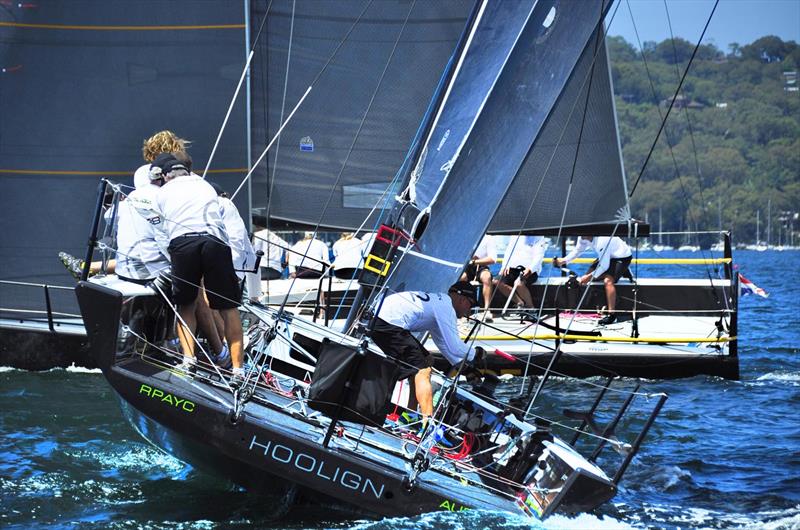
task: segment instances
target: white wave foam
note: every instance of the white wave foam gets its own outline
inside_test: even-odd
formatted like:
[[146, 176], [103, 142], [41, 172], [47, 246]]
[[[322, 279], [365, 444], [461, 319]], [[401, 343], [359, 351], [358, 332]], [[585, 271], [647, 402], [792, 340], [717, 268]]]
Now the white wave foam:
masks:
[[755, 381], [782, 381], [794, 383], [800, 383], [800, 373], [796, 372], [769, 372], [758, 377]]
[[16, 368], [7, 366], [0, 366], [0, 373], [2, 373], [14, 371], [21, 371]]
[[64, 369], [66, 371], [72, 373], [95, 374], [102, 374], [102, 371], [98, 368], [91, 369], [83, 367], [79, 367], [74, 364]]

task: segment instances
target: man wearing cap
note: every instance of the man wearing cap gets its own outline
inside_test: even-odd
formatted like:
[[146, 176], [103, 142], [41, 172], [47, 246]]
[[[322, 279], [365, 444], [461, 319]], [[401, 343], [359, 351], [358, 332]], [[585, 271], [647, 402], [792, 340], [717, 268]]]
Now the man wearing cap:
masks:
[[243, 380], [242, 326], [238, 310], [241, 297], [239, 281], [233, 267], [231, 253], [216, 193], [212, 186], [195, 174], [190, 174], [187, 167], [172, 155], [163, 153], [155, 159], [151, 168], [151, 178], [161, 175], [165, 182], [156, 196], [156, 206], [163, 219], [163, 226], [169, 243], [168, 250], [172, 261], [173, 295], [180, 316], [188, 329], [179, 325], [179, 337], [184, 354], [184, 367], [191, 371], [195, 363], [193, 334], [196, 328], [195, 308], [198, 302], [199, 288], [202, 280], [206, 289], [210, 307], [219, 311], [224, 323], [224, 335], [231, 353], [234, 383]]
[[456, 365], [466, 358], [469, 363], [478, 364], [485, 354], [481, 347], [471, 347], [461, 341], [457, 326], [457, 319], [468, 315], [473, 307], [478, 306], [475, 288], [468, 282], [457, 282], [450, 287], [447, 293], [433, 293], [414, 291], [391, 294], [383, 300], [371, 334], [372, 339], [388, 356], [400, 359], [402, 366], [400, 380], [413, 375], [415, 394], [422, 416], [426, 418], [433, 414], [433, 395], [431, 383], [432, 356], [411, 333], [428, 332], [441, 353], [451, 364]]

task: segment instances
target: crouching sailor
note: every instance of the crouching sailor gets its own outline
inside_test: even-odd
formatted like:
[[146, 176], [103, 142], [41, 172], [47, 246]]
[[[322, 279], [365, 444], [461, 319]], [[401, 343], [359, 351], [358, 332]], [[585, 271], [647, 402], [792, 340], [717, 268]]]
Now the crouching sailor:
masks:
[[456, 365], [466, 358], [468, 362], [479, 364], [484, 354], [482, 347], [471, 347], [460, 340], [457, 325], [457, 319], [468, 315], [473, 307], [478, 306], [475, 288], [468, 282], [457, 282], [450, 287], [447, 293], [401, 292], [387, 296], [381, 306], [371, 336], [374, 342], [389, 356], [400, 360], [404, 366], [399, 379], [413, 376], [416, 399], [421, 413], [426, 420], [433, 412], [433, 395], [431, 381], [432, 356], [411, 333], [428, 332], [441, 353], [451, 364]]

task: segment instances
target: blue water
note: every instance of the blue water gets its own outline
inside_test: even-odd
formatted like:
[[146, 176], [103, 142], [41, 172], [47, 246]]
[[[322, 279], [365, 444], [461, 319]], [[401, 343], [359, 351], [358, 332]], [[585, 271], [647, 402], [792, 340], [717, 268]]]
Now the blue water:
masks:
[[[377, 521], [355, 520], [324, 505], [277, 511], [280, 501], [242, 492], [228, 483], [205, 475], [149, 446], [124, 421], [115, 398], [100, 373], [77, 369], [34, 373], [5, 369], [0, 374], [0, 528], [302, 528], [425, 529], [540, 528], [715, 528], [800, 529], [800, 361], [798, 357], [800, 283], [793, 278], [800, 272], [800, 252], [739, 252], [735, 255], [741, 272], [771, 294], [768, 300], [752, 296], [741, 299], [740, 326], [741, 381], [730, 381], [709, 377], [647, 382], [649, 391], [667, 391], [671, 396], [638, 457], [630, 467], [617, 497], [596, 513], [571, 518], [556, 516], [542, 523], [507, 514], [487, 512], [441, 513]], [[698, 275], [696, 267], [675, 272], [641, 270], [638, 275]], [[697, 252], [682, 257], [701, 257]]]

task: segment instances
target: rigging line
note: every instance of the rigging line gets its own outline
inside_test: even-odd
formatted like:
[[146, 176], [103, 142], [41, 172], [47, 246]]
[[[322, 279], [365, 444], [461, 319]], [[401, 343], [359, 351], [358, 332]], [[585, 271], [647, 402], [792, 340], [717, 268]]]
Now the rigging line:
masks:
[[[694, 48], [691, 56], [682, 76], [675, 93], [671, 99], [667, 112], [662, 121], [656, 136], [630, 192], [628, 197], [632, 197], [635, 190], [644, 173], [646, 167], [650, 159], [661, 134], [678, 95], [688, 74], [691, 65], [707, 30], [714, 13], [720, 1], [716, 0], [714, 4], [697, 43]], [[628, 7], [630, 11], [630, 4], [628, 1]]]
[[[296, 8], [296, 0], [292, 1], [292, 10], [290, 22], [290, 28], [287, 52], [286, 65], [286, 70], [284, 78], [284, 82], [279, 123], [283, 123], [284, 119], [289, 75], [293, 44], [293, 38]], [[271, 179], [267, 174], [268, 180], [266, 219], [267, 226], [269, 226], [275, 179], [275, 175], [277, 170], [281, 141], [280, 137], [277, 142], [273, 162]], [[265, 84], [264, 92], [267, 92]], [[269, 107], [265, 103], [265, 109]], [[265, 111], [265, 122], [267, 113]], [[268, 131], [266, 125], [264, 130]]]
[[280, 136], [283, 130], [289, 123], [312, 89], [311, 84], [307, 89], [283, 124], [280, 127], [273, 138], [265, 148], [262, 153], [252, 167], [245, 176], [240, 184], [232, 195], [230, 200], [233, 200], [244, 185], [250, 178], [252, 174], [257, 168], [260, 163], [264, 158], [273, 144]]
[[[362, 116], [358, 127], [344, 159], [324, 205], [320, 214], [319, 219], [314, 229], [314, 238], [318, 232], [328, 208], [332, 200], [338, 185], [346, 168], [352, 153], [363, 129], [364, 125], [394, 57], [400, 41], [404, 33], [411, 15], [416, 4], [416, 0], [414, 0], [411, 4], [395, 41], [367, 105]], [[289, 294], [288, 292], [281, 306], [282, 310], [288, 298]], [[289, 293], [293, 287], [295, 278], [290, 285]], [[333, 57], [332, 55], [325, 67], [332, 61]], [[359, 20], [366, 10], [359, 15]], [[352, 32], [355, 26], [353, 26], [348, 33]], [[344, 44], [343, 40], [337, 50]], [[317, 80], [322, 73], [322, 71], [318, 74]]]
[[[641, 42], [636, 24], [630, 6], [630, 2], [627, 2], [629, 11], [647, 75], [650, 86], [656, 105], [656, 109], [662, 120], [661, 127], [656, 137], [656, 143], [659, 135], [663, 129], [665, 136], [668, 150], [670, 154], [683, 197], [688, 207], [690, 203], [690, 198], [680, 174], [680, 169], [673, 148], [669, 133], [665, 127], [670, 111], [677, 97], [681, 92], [681, 88], [690, 68], [696, 53], [703, 39], [703, 34], [699, 39], [673, 97], [666, 115], [662, 115], [661, 110], [658, 104], [659, 97], [652, 79], [644, 48]], [[643, 173], [646, 165], [655, 147], [655, 142], [649, 152], [636, 183], [631, 191], [631, 197]], [[698, 222], [691, 213], [691, 209], [687, 207], [687, 212], [690, 222], [694, 220], [696, 227]], [[701, 207], [706, 210], [702, 187], [699, 190], [701, 201]], [[676, 73], [680, 76], [677, 66], [677, 52], [675, 51], [674, 36], [672, 41], [676, 64]], [[713, 287], [713, 281], [710, 274], [710, 270], [706, 266], [706, 274]], [[713, 15], [716, 3], [706, 23], [706, 29]], [[714, 297], [718, 304], [721, 302], [713, 289]], [[705, 258], [705, 250], [700, 250]], [[685, 109], [687, 114], [688, 121], [688, 109]], [[698, 165], [698, 178], [700, 177]]]
[[[517, 233], [517, 237], [522, 234], [526, 222], [532, 212], [534, 203], [540, 192], [543, 186], [545, 178], [555, 158], [556, 150], [554, 147], [549, 159], [532, 199], [529, 207], [520, 229]], [[595, 45], [595, 51], [592, 60], [590, 73], [584, 79], [579, 92], [579, 95], [588, 80], [591, 84], [591, 79], [593, 75], [596, 62], [601, 47]], [[578, 102], [578, 98], [576, 98], [570, 110], [570, 112], [555, 147], [561, 144], [566, 132], [568, 124], [577, 107]], [[601, 25], [602, 19], [602, 15], [600, 20], [597, 25], [598, 39], [601, 35], [605, 39], [605, 28]], [[617, 4], [609, 20], [609, 25], [613, 22], [620, 4]], [[496, 296], [498, 291], [495, 290], [492, 296], [492, 300]], [[582, 121], [582, 127], [585, 120], [585, 109]], [[587, 91], [587, 104], [589, 95], [590, 87]], [[564, 212], [560, 226], [563, 226]], [[542, 307], [540, 304], [539, 311], [541, 315]], [[548, 290], [546, 285], [544, 296]], [[603, 10], [601, 5], [601, 16]]]
[[280, 135], [283, 129], [288, 123], [305, 99], [316, 83], [326, 70], [348, 38], [363, 17], [373, 0], [369, 0], [365, 7], [340, 41], [326, 62], [309, 85], [305, 92], [296, 105], [286, 120], [280, 127], [273, 139], [268, 145], [243, 180], [231, 198], [233, 199], [241, 188], [249, 178], [266, 155], [269, 149]]
[[[596, 31], [595, 48], [589, 73], [588, 78], [584, 79], [584, 84], [588, 83], [577, 144], [570, 174], [567, 196], [565, 200], [556, 240], [561, 236], [573, 186], [576, 167], [586, 120], [586, 115], [593, 82], [597, 58], [602, 48], [599, 43], [605, 38], [605, 29], [603, 25], [603, 2], [601, 2], [599, 18]], [[541, 317], [549, 284], [549, 280], [545, 287], [540, 303], [538, 316]], [[523, 379], [523, 386], [528, 370], [534, 345], [531, 345]], [[542, 381], [546, 378], [558, 354], [552, 355]], [[577, 97], [570, 111], [570, 119], [578, 104]], [[538, 194], [544, 181], [544, 175], [540, 180], [536, 193]], [[568, 121], [564, 126], [559, 142], [562, 140], [567, 128]], [[555, 156], [555, 148], [548, 163], [548, 170]], [[533, 207], [533, 200], [526, 215], [526, 220]], [[537, 320], [534, 330], [534, 336], [538, 330], [539, 320]], [[609, 23], [613, 22], [613, 17], [617, 14], [618, 4]], [[568, 331], [572, 321], [571, 319], [566, 329]], [[522, 385], [519, 392], [523, 391]]]
[[236, 101], [244, 80], [248, 73], [253, 56], [255, 51], [255, 47], [259, 39], [267, 18], [266, 12], [259, 28], [243, 69], [224, 119], [207, 162], [201, 178], [205, 179], [208, 170], [211, 165], [223, 133], [226, 127]]

